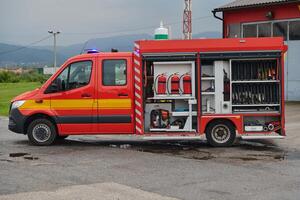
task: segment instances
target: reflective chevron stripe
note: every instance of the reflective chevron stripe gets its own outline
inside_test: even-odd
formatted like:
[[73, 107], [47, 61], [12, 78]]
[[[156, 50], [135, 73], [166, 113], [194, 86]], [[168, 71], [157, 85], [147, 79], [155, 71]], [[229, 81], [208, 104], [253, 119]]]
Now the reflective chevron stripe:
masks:
[[135, 102], [134, 100], [135, 106], [135, 115], [136, 113], [135, 119], [136, 123], [135, 124], [135, 129], [137, 134], [143, 134], [144, 132], [144, 125], [143, 112], [144, 114], [143, 107], [143, 92], [141, 88], [143, 88], [142, 77], [142, 71], [141, 60], [139, 50], [139, 46], [136, 42], [134, 45], [135, 49], [134, 50], [134, 56], [133, 60], [134, 64], [134, 78], [135, 82], [134, 86], [135, 90]]

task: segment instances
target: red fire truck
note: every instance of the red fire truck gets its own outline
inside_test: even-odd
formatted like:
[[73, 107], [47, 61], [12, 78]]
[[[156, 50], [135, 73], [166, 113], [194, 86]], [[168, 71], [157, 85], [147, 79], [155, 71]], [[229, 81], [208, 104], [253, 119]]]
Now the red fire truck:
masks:
[[130, 53], [113, 52], [105, 53], [92, 51], [70, 58], [60, 68], [40, 89], [25, 93], [13, 99], [11, 103], [9, 119], [9, 130], [18, 133], [27, 134], [30, 141], [36, 145], [50, 145], [57, 139], [64, 138], [71, 135], [106, 134], [130, 134], [148, 140], [164, 140], [205, 139], [213, 146], [231, 146], [237, 137], [244, 139], [271, 138], [285, 138], [284, 97], [284, 55], [287, 50], [282, 38], [248, 38], [246, 39], [202, 39], [188, 40], [138, 41], [134, 43], [134, 51]]

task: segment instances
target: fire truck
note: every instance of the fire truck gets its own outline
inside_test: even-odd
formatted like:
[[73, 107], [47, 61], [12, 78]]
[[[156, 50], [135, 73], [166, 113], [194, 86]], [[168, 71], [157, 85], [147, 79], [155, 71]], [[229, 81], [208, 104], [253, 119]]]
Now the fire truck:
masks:
[[13, 99], [10, 106], [9, 123], [9, 130], [27, 135], [30, 142], [36, 145], [49, 145], [59, 139], [63, 139], [71, 135], [90, 135], [94, 134], [131, 135], [147, 140], [187, 140], [206, 139], [210, 145], [217, 147], [224, 147], [231, 146], [237, 138], [248, 139], [274, 139], [285, 138], [284, 75], [284, 56], [287, 49], [282, 38], [253, 38], [241, 39], [228, 39], [158, 40], [143, 40], [134, 42], [134, 52], [97, 52], [91, 50], [83, 54], [68, 59], [50, 79], [38, 89], [20, 95]]

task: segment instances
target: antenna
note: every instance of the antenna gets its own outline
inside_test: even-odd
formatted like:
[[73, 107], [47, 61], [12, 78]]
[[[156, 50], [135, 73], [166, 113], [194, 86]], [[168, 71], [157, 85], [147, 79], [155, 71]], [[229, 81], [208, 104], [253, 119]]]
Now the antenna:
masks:
[[192, 9], [191, 0], [184, 0], [184, 4], [183, 21], [183, 31], [184, 39], [192, 39], [192, 14], [191, 7]]

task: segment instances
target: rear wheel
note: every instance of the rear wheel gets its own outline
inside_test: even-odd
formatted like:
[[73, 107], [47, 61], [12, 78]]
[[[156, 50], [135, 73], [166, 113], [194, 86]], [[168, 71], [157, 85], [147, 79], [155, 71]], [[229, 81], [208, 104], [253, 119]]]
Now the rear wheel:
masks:
[[235, 128], [229, 121], [221, 120], [217, 120], [219, 121], [215, 121], [209, 124], [206, 130], [206, 137], [209, 144], [215, 147], [227, 147], [232, 146], [232, 145], [234, 142], [236, 137], [236, 133]]
[[27, 131], [27, 135], [30, 142], [35, 145], [43, 146], [50, 145], [55, 141], [57, 134], [57, 132], [55, 126], [52, 122], [47, 119], [34, 119], [29, 125]]

